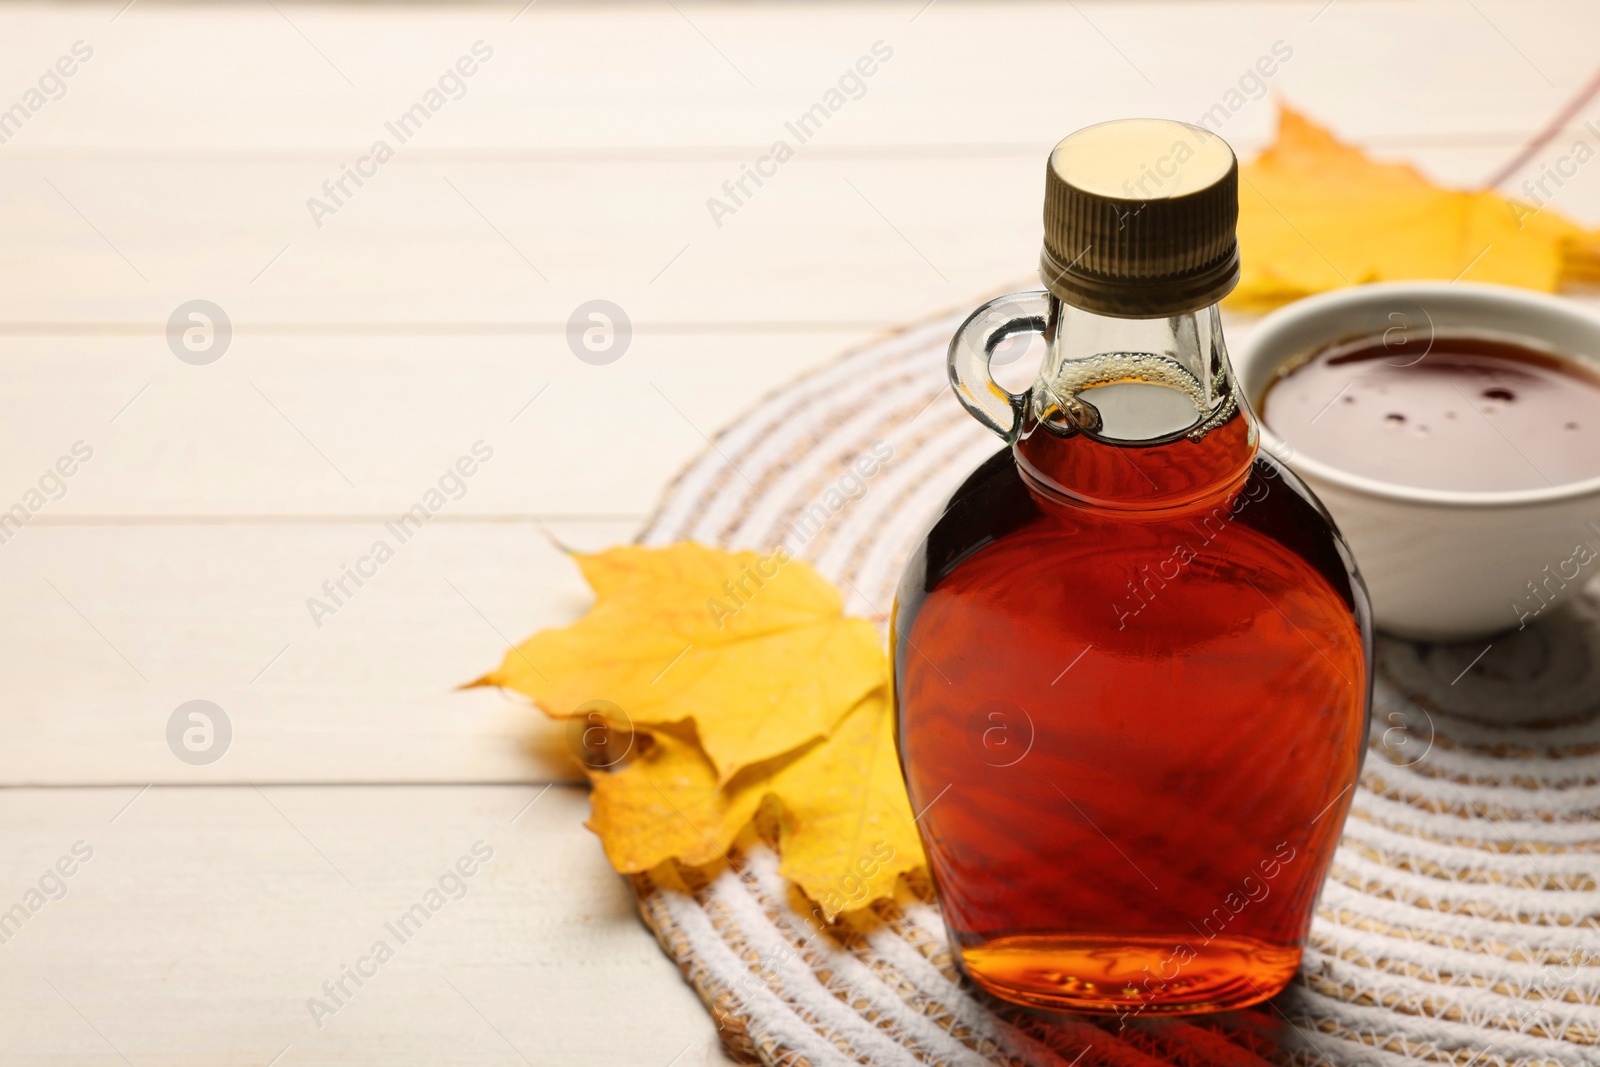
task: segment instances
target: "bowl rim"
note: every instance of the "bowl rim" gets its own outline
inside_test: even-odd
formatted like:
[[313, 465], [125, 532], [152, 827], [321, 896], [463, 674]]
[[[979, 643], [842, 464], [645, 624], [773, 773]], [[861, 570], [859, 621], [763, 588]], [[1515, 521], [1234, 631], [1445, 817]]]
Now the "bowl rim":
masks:
[[[1573, 321], [1594, 332], [1600, 340], [1600, 316], [1580, 305], [1555, 295], [1491, 283], [1430, 281], [1386, 281], [1358, 284], [1301, 298], [1264, 314], [1247, 336], [1237, 357], [1230, 356], [1240, 390], [1247, 393], [1239, 379], [1238, 366], [1263, 360], [1262, 351], [1279, 333], [1313, 315], [1349, 306], [1359, 306], [1397, 298], [1460, 297], [1467, 295], [1502, 305], [1513, 305]], [[1600, 476], [1533, 489], [1503, 490], [1447, 490], [1405, 485], [1358, 474], [1299, 453], [1289, 442], [1270, 429], [1262, 411], [1256, 411], [1261, 447], [1302, 474], [1362, 495], [1408, 503], [1418, 503], [1465, 509], [1502, 508], [1565, 502], [1600, 494]], [[1299, 353], [1286, 352], [1273, 359], [1273, 371], [1284, 360]], [[1255, 412], [1255, 397], [1244, 397]]]

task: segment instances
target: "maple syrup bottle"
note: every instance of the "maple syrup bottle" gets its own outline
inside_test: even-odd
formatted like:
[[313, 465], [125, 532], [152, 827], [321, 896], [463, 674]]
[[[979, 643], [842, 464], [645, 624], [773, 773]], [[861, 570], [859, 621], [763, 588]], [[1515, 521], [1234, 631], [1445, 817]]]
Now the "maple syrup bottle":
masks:
[[[950, 344], [950, 379], [964, 406], [1008, 443], [957, 488], [912, 557], [899, 588], [891, 633], [898, 741], [910, 795], [959, 964], [978, 986], [1006, 1000], [1059, 1009], [1133, 1016], [1230, 1010], [1272, 997], [1293, 977], [1364, 754], [1370, 691], [1371, 627], [1367, 598], [1351, 557], [1327, 513], [1295, 476], [1257, 449], [1256, 420], [1234, 387], [1215, 303], [1237, 283], [1237, 165], [1230, 147], [1206, 130], [1166, 120], [1126, 120], [1086, 128], [1060, 142], [1048, 161], [1042, 291], [1002, 297], [975, 311]], [[1011, 395], [991, 379], [988, 361], [998, 343], [1029, 330], [1043, 334], [1047, 355], [1031, 391]]]

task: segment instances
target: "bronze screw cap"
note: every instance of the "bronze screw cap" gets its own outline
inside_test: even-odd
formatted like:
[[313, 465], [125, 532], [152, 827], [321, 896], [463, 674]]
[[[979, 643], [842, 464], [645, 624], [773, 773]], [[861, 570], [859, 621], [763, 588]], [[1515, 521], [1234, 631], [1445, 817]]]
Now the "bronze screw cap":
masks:
[[1218, 136], [1200, 127], [1164, 119], [1125, 119], [1089, 126], [1063, 139], [1051, 152], [1047, 166], [1041, 275], [1046, 287], [1067, 304], [1100, 314], [1133, 318], [1160, 317], [1193, 311], [1216, 303], [1238, 283], [1239, 259], [1235, 229], [1238, 211], [1238, 165], [1232, 149]]

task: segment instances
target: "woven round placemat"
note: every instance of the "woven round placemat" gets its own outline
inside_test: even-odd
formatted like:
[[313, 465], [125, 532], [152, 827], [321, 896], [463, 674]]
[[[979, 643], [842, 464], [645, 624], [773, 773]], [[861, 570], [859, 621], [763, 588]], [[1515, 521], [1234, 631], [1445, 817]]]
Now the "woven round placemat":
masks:
[[[1370, 750], [1345, 831], [1323, 891], [1299, 976], [1281, 996], [1251, 1010], [1179, 1020], [1080, 1018], [1021, 1010], [985, 997], [953, 967], [936, 899], [926, 883], [909, 880], [900, 896], [827, 925], [777, 873], [777, 856], [757, 842], [718, 872], [678, 871], [633, 879], [643, 917], [715, 1016], [727, 1050], [738, 1060], [787, 1065], [936, 1063], [940, 1064], [1223, 1065], [1303, 1064], [1600, 1065], [1600, 600], [1571, 583], [1537, 626], [1467, 646], [1427, 645], [1380, 638]], [[945, 346], [965, 313], [952, 313], [873, 342], [783, 388], [732, 424], [673, 484], [639, 541], [656, 546], [687, 539], [730, 548], [768, 550], [783, 544], [845, 590], [848, 611], [885, 621], [903, 562], [933, 511], [971, 469], [1000, 446], [956, 404], [945, 379]]]

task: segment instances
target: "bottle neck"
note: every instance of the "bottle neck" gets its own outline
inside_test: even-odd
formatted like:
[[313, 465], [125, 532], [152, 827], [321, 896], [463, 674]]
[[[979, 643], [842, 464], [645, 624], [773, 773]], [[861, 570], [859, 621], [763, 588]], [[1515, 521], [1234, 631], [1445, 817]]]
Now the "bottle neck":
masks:
[[1160, 318], [1134, 319], [1100, 315], [1067, 305], [1052, 297], [1046, 333], [1047, 353], [1031, 393], [1014, 451], [1021, 469], [1038, 491], [1076, 503], [1127, 510], [1180, 508], [1235, 490], [1245, 478], [1258, 446], [1255, 419], [1236, 393], [1216, 306]]

